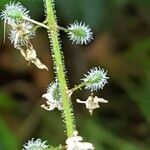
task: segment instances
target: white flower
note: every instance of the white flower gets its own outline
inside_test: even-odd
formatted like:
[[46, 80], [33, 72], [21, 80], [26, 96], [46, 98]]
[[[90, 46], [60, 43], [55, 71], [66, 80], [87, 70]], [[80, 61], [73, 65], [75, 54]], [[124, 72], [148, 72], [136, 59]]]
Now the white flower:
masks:
[[86, 89], [93, 91], [96, 91], [100, 89], [104, 89], [103, 88], [107, 82], [107, 79], [109, 79], [109, 77], [107, 77], [107, 71], [104, 71], [104, 69], [102, 69], [99, 67], [95, 67], [91, 69], [89, 69], [91, 70], [87, 72], [87, 75], [85, 74], [83, 79], [80, 80], [86, 83], [85, 88]]
[[102, 98], [98, 98], [97, 96], [93, 97], [91, 94], [86, 101], [82, 101], [78, 99], [76, 100], [78, 103], [82, 103], [86, 105], [86, 107], [89, 111], [90, 115], [94, 114], [93, 113], [93, 110], [100, 107], [99, 104], [100, 103], [108, 103], [108, 101]]
[[15, 2], [10, 2], [10, 3], [5, 5], [4, 9], [2, 11], [0, 16], [4, 21], [4, 22], [9, 24], [10, 25], [15, 24], [13, 23], [17, 23], [23, 20], [24, 17], [29, 18], [30, 18], [28, 14], [29, 12], [25, 7], [20, 4], [20, 2], [14, 3]]
[[45, 141], [40, 140], [42, 139], [38, 139], [34, 141], [34, 138], [32, 138], [32, 139], [28, 141], [28, 142], [23, 145], [23, 149], [21, 150], [44, 150], [48, 148], [49, 146], [45, 144], [47, 142]]
[[48, 88], [46, 93], [42, 95], [42, 99], [43, 98], [47, 99], [46, 104], [48, 105], [43, 104], [42, 106], [41, 104], [41, 107], [49, 111], [54, 110], [52, 109], [58, 108], [58, 110], [62, 110], [63, 109], [61, 100], [60, 95], [58, 84], [57, 82], [54, 82], [50, 84]]
[[76, 44], [88, 44], [93, 38], [93, 32], [92, 34], [91, 30], [88, 25], [84, 25], [86, 24], [81, 22], [80, 23], [76, 21], [73, 23], [69, 25], [71, 26], [68, 26], [68, 36], [71, 41]]
[[11, 41], [11, 43], [15, 46], [13, 47], [23, 46], [27, 46], [27, 43], [28, 45], [30, 39], [35, 35], [35, 30], [32, 24], [28, 22], [24, 22], [26, 21], [23, 22], [19, 24], [14, 24], [13, 23], [12, 28], [9, 38]]
[[94, 148], [92, 144], [88, 142], [83, 142], [83, 140], [81, 136], [77, 136], [77, 133], [79, 132], [75, 131], [74, 134], [74, 136], [68, 138], [66, 141], [67, 146], [67, 150], [94, 150]]

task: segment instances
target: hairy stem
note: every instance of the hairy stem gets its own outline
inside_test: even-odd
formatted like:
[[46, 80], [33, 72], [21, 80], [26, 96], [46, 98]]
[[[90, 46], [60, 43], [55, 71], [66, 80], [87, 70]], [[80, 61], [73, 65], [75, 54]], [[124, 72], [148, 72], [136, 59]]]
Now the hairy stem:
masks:
[[[30, 18], [24, 17], [23, 19], [32, 23], [38, 26], [38, 27], [42, 27], [48, 29], [49, 29], [49, 26], [46, 25], [47, 21], [46, 19], [43, 23], [42, 23], [34, 20]], [[63, 30], [65, 32], [69, 32], [70, 31], [71, 33], [71, 30], [69, 30], [66, 28], [62, 27], [58, 25], [57, 26], [58, 31], [59, 30]]]
[[68, 89], [65, 76], [64, 66], [63, 62], [62, 57], [61, 47], [59, 41], [57, 25], [54, 9], [54, 4], [53, 0], [44, 0], [46, 8], [47, 18], [48, 25], [49, 29], [48, 29], [50, 41], [51, 43], [53, 55], [55, 68], [56, 68], [56, 72], [59, 86], [60, 89], [61, 99], [63, 106], [63, 117], [66, 126], [66, 130], [67, 134], [68, 137], [73, 136], [73, 132], [75, 127], [74, 122], [73, 115], [73, 111], [71, 105], [71, 101], [67, 93]]
[[70, 93], [71, 91], [72, 93], [79, 89], [80, 89], [88, 83], [86, 82], [84, 82], [80, 84], [75, 86], [74, 88], [70, 89]]
[[57, 24], [57, 29], [60, 30], [62, 30], [66, 32], [68, 31], [68, 29], [60, 26], [58, 25]]

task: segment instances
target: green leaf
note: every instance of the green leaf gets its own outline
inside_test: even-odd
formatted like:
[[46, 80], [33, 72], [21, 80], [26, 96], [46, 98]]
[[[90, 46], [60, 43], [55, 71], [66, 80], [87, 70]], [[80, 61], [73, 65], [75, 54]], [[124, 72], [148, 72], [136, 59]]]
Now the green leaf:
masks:
[[19, 148], [19, 140], [17, 138], [7, 126], [3, 119], [2, 119], [0, 115], [0, 149], [3, 150], [18, 150]]

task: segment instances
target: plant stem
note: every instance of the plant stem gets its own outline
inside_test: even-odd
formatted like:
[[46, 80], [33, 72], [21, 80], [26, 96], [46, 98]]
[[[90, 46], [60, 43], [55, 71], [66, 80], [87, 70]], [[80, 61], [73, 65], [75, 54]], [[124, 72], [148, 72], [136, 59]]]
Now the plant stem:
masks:
[[[40, 27], [40, 26], [45, 28], [48, 29], [49, 29], [49, 26], [46, 25], [47, 21], [46, 19], [43, 23], [42, 23], [34, 20], [30, 18], [24, 17], [23, 19], [32, 23], [35, 24]], [[71, 31], [66, 28], [62, 27], [58, 25], [57, 24], [57, 29], [60, 30], [62, 30], [66, 32]]]
[[29, 18], [25, 17], [23, 19], [37, 25], [43, 27], [47, 29], [49, 29], [49, 27], [48, 26], [44, 24]]
[[77, 90], [80, 89], [88, 83], [86, 82], [84, 82], [76, 86], [69, 90], [72, 92], [72, 93]]
[[54, 7], [53, 0], [44, 0], [46, 8], [47, 17], [48, 25], [49, 29], [48, 29], [50, 41], [51, 43], [53, 55], [55, 68], [56, 68], [56, 72], [59, 86], [60, 89], [61, 99], [63, 106], [63, 117], [66, 126], [66, 130], [67, 134], [68, 137], [73, 136], [73, 132], [75, 128], [73, 116], [73, 110], [71, 106], [71, 101], [67, 93], [68, 89], [65, 77], [65, 72], [64, 67], [65, 69], [63, 62], [61, 48], [58, 35], [57, 23], [56, 20]]
[[58, 25], [57, 24], [57, 29], [62, 30], [66, 32], [68, 31], [68, 29], [60, 26]]

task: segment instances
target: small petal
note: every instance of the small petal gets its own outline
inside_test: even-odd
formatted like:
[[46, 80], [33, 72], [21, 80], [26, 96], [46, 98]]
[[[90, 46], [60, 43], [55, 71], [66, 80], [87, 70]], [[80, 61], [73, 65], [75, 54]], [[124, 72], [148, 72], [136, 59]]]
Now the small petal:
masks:
[[93, 97], [93, 95], [90, 95], [86, 101], [82, 101], [78, 99], [77, 100], [76, 99], [77, 103], [85, 104], [86, 108], [90, 111], [89, 112], [91, 116], [93, 114], [93, 110], [100, 107], [99, 104], [100, 103], [108, 103], [108, 101], [102, 98], [98, 98], [97, 96]]
[[43, 96], [41, 97], [46, 99], [46, 105], [44, 104], [40, 106], [46, 110], [50, 111], [56, 108], [59, 110], [62, 110], [63, 109], [61, 100], [60, 95], [60, 94], [57, 81], [55, 82], [53, 82], [49, 85], [46, 93], [42, 95]]
[[94, 98], [94, 102], [107, 103], [109, 103], [107, 102], [109, 101], [102, 98], [98, 98], [96, 95]]
[[83, 142], [83, 138], [82, 137], [77, 135], [76, 133], [78, 132], [74, 131], [74, 136], [67, 138], [66, 142], [67, 146], [67, 150], [94, 150], [94, 148], [92, 144], [88, 142]]
[[40, 69], [44, 69], [48, 71], [48, 70], [47, 66], [43, 64], [40, 60], [40, 59], [37, 58], [37, 56], [36, 52], [33, 48], [32, 46], [30, 47], [26, 50], [22, 49], [24, 48], [18, 47], [16, 48], [19, 49], [21, 54], [25, 59], [25, 60], [29, 62], [29, 64], [32, 63], [38, 68]]

